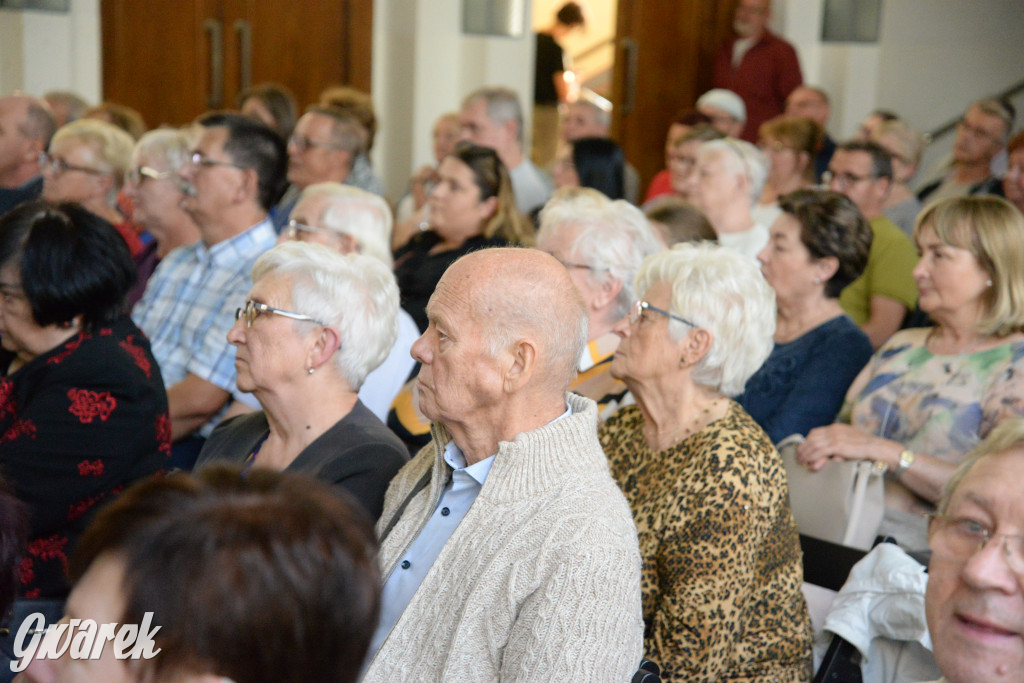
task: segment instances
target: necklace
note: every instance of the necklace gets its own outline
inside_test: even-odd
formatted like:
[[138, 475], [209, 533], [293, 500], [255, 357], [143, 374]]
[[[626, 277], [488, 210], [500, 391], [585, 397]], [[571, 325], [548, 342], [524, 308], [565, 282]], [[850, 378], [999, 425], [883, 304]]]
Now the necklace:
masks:
[[[668, 435], [668, 444], [657, 450], [664, 450], [668, 448], [674, 447], [687, 438], [698, 432], [704, 427], [712, 421], [709, 418], [713, 408], [716, 408], [724, 399], [718, 398], [708, 403], [693, 419], [682, 426], [672, 431]], [[645, 437], [650, 445], [656, 442], [655, 435], [651, 429], [645, 429]]]

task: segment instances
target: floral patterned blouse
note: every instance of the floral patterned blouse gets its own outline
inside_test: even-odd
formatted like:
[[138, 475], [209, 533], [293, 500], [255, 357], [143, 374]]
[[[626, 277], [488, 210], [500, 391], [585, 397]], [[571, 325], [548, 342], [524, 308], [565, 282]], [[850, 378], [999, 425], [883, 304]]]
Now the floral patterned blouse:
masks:
[[637, 406], [622, 407], [599, 428], [599, 436], [609, 460], [612, 473], [629, 502], [637, 526], [643, 566], [642, 591], [645, 632], [645, 656], [661, 665], [663, 681], [711, 682], [715, 681], [797, 682], [811, 679], [811, 625], [802, 592], [802, 558], [796, 525], [790, 512], [785, 474], [780, 457], [766, 434], [738, 404], [732, 402], [727, 415], [671, 448], [652, 453], [642, 434], [643, 418]]
[[166, 394], [159, 369], [144, 335], [126, 315], [108, 327], [78, 334], [56, 348], [38, 356], [10, 375], [0, 378], [0, 473], [27, 507], [31, 527], [28, 551], [20, 566], [21, 596], [29, 598], [64, 598], [67, 592], [66, 565], [75, 544], [99, 504], [108, 500], [135, 481], [161, 470], [169, 458], [171, 433]]
[[[911, 451], [927, 455], [956, 465], [1004, 418], [1024, 415], [1024, 341], [1011, 342], [985, 350], [955, 355], [935, 355], [926, 348], [930, 327], [900, 331], [878, 350], [867, 366], [871, 378], [856, 396], [849, 397], [840, 418], [871, 434], [898, 442]], [[918, 549], [926, 546], [926, 519], [887, 508], [881, 532], [895, 536], [903, 546]], [[922, 513], [931, 508], [922, 500]]]

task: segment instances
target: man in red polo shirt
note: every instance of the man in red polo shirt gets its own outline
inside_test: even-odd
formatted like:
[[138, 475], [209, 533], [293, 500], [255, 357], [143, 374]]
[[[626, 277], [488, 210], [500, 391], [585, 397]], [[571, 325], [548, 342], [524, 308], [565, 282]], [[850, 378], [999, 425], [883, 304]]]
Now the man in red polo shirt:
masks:
[[759, 127], [763, 122], [784, 112], [787, 96], [803, 82], [798, 59], [793, 46], [766, 29], [771, 13], [770, 0], [740, 0], [736, 8], [733, 27], [737, 35], [724, 45], [714, 61], [713, 86], [730, 90], [740, 95], [746, 105], [747, 119], [741, 138], [756, 143]]

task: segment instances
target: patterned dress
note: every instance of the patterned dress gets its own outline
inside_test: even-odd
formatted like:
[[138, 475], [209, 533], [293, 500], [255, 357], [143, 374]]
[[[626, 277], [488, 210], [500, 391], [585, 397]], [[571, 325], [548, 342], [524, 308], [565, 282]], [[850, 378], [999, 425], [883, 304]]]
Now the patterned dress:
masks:
[[[870, 378], [863, 390], [849, 400], [840, 417], [868, 433], [898, 442], [913, 452], [924, 454], [955, 465], [1004, 418], [1024, 415], [1024, 341], [1008, 343], [986, 350], [956, 355], [935, 355], [928, 350], [925, 342], [931, 329], [912, 329], [897, 333], [877, 352], [868, 365]], [[916, 515], [888, 508], [880, 532], [895, 536], [901, 544], [914, 550], [926, 547], [926, 520], [923, 514], [931, 511], [931, 506], [922, 499], [920, 514]]]
[[109, 500], [133, 482], [163, 469], [170, 454], [170, 427], [166, 394], [158, 365], [150, 352], [148, 340], [126, 315], [113, 324], [90, 333], [84, 331], [50, 351], [36, 357], [15, 372], [0, 379], [0, 471], [19, 499], [27, 505], [31, 527], [28, 551], [20, 567], [21, 595], [27, 598], [63, 598], [67, 595], [66, 566], [75, 544], [99, 505]]
[[646, 656], [662, 666], [664, 681], [702, 681], [787, 682], [808, 681], [811, 674], [811, 625], [802, 592], [802, 561], [797, 529], [789, 508], [785, 476], [780, 457], [765, 433], [738, 404], [732, 403], [726, 415], [670, 449], [652, 453], [642, 434], [643, 417], [636, 405], [622, 408], [599, 428], [599, 437], [608, 456], [613, 477], [618, 481], [634, 514], [644, 566], [642, 580]]

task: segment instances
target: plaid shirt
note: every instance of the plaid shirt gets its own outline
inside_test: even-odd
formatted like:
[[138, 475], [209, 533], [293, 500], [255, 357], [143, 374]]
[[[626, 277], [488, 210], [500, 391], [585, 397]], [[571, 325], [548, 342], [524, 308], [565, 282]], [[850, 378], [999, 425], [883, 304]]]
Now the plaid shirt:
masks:
[[[251, 395], [240, 392], [236, 386], [235, 351], [225, 338], [234, 321], [234, 310], [243, 305], [252, 285], [250, 271], [256, 259], [275, 244], [276, 235], [268, 219], [238, 235], [208, 248], [202, 241], [172, 251], [162, 260], [150, 280], [142, 298], [134, 308], [133, 319], [149, 338], [153, 354], [159, 363], [166, 387], [171, 387], [191, 374], [227, 391], [234, 397], [255, 408]], [[220, 418], [220, 413], [197, 432], [201, 436], [208, 436]]]

